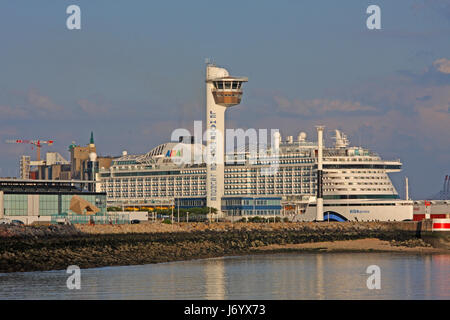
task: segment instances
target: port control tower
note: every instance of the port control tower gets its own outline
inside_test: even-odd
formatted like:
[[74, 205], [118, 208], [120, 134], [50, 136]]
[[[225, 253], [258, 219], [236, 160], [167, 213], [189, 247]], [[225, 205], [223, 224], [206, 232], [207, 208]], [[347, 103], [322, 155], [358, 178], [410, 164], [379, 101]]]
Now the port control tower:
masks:
[[242, 87], [243, 83], [249, 80], [245, 77], [234, 77], [230, 76], [227, 70], [212, 64], [208, 63], [206, 69], [206, 146], [207, 152], [206, 156], [207, 170], [207, 179], [206, 183], [207, 195], [207, 207], [217, 208], [218, 217], [222, 217], [221, 206], [221, 199], [224, 193], [224, 158], [225, 136], [225, 112], [227, 108], [240, 104], [243, 92]]

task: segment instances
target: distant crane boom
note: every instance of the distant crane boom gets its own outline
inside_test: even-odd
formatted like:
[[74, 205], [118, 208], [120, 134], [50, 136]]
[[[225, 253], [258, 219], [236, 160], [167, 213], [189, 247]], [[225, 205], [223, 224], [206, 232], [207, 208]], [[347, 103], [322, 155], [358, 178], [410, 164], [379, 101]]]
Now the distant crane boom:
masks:
[[20, 144], [18, 143], [27, 144], [31, 144], [32, 146], [36, 146], [37, 152], [37, 161], [40, 161], [40, 148], [41, 148], [43, 144], [51, 145], [55, 142], [52, 140], [29, 140], [17, 139], [15, 140], [8, 140], [4, 141], [7, 143], [11, 143]]

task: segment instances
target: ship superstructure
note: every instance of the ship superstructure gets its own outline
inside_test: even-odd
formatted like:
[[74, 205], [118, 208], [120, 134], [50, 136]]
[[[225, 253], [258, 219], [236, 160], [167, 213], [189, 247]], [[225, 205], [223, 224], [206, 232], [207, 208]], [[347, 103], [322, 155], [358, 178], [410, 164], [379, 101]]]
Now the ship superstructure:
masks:
[[[283, 215], [291, 219], [309, 221], [315, 219], [316, 190], [317, 186], [317, 143], [306, 139], [306, 133], [301, 132], [295, 141], [291, 135], [279, 143], [279, 152], [275, 158], [270, 148], [255, 160], [250, 146], [227, 153], [225, 159], [222, 210], [226, 216], [238, 217], [247, 216]], [[398, 194], [388, 175], [392, 172], [400, 172], [402, 163], [398, 160], [382, 160], [380, 156], [366, 148], [349, 146], [346, 136], [340, 131], [336, 130], [336, 144], [332, 147], [325, 147], [323, 151], [323, 178], [324, 220], [406, 220], [412, 218], [412, 202], [398, 199]], [[167, 205], [177, 203], [183, 206], [205, 206], [207, 193], [206, 174], [206, 163], [188, 164], [176, 160], [186, 148], [179, 148], [180, 142], [172, 142], [159, 145], [144, 155], [125, 155], [114, 160], [110, 169], [100, 169], [101, 189], [106, 192], [108, 204], [112, 206], [130, 205], [137, 206]], [[190, 150], [203, 151], [206, 146], [188, 142]], [[264, 170], [276, 162], [277, 170], [272, 174], [266, 174]]]

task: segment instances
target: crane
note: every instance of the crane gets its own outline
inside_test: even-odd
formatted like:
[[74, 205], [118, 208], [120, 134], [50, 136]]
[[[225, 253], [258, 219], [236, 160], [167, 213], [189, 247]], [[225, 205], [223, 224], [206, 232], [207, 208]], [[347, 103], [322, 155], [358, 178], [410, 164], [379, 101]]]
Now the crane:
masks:
[[15, 140], [7, 140], [4, 142], [9, 143], [14, 143], [19, 144], [17, 143], [31, 144], [33, 149], [33, 146], [35, 146], [37, 150], [37, 161], [40, 161], [40, 149], [42, 146], [42, 144], [52, 145], [54, 142], [53, 140], [27, 140], [17, 139]]

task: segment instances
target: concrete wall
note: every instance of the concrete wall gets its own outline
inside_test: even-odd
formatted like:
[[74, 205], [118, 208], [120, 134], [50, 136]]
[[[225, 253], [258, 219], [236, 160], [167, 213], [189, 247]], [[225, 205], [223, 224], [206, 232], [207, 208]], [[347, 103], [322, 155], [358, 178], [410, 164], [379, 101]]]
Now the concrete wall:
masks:
[[[110, 214], [125, 214], [129, 216], [129, 221], [137, 219], [137, 220], [144, 221], [148, 221], [149, 219], [148, 220], [149, 213], [146, 211], [135, 211], [137, 212], [131, 211], [120, 211], [118, 212], [114, 211], [112, 212], [107, 212]], [[152, 214], [149, 215], [152, 216]]]
[[38, 219], [38, 216], [8, 216], [8, 219], [11, 220], [18, 220], [23, 222], [23, 223], [28, 225], [34, 223], [32, 222], [51, 223], [51, 216], [40, 216]]
[[39, 215], [39, 195], [37, 194], [29, 194], [28, 197], [28, 207], [27, 212], [28, 216], [35, 216]]
[[145, 212], [129, 212], [129, 217], [130, 221], [136, 219], [142, 221], [148, 221], [148, 212], [144, 211]]

